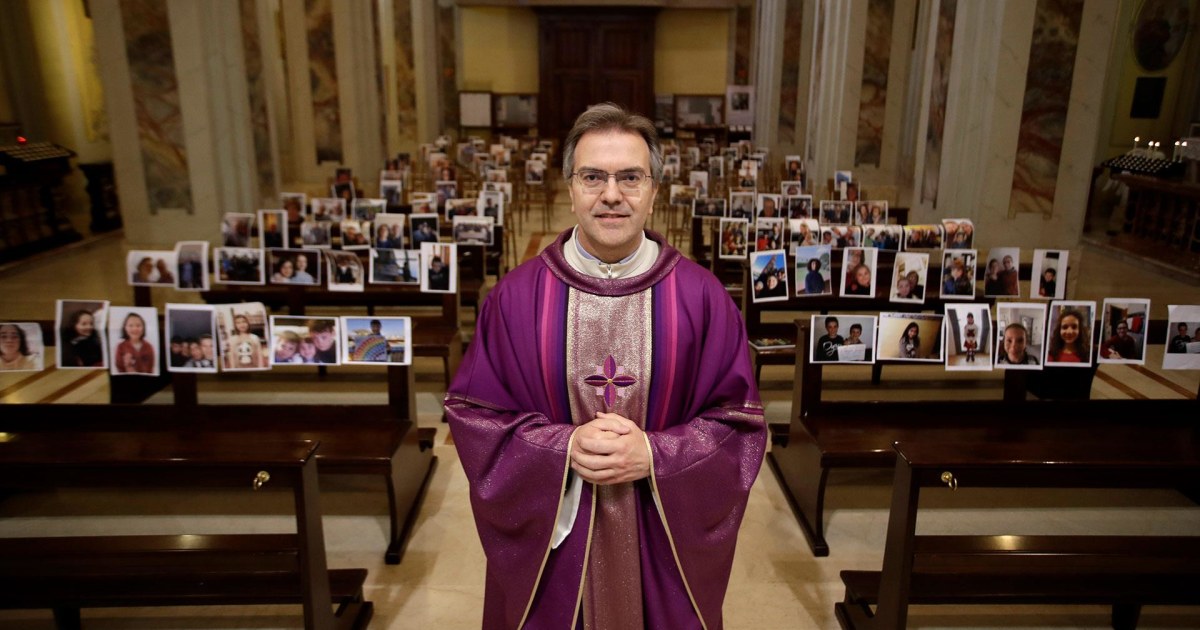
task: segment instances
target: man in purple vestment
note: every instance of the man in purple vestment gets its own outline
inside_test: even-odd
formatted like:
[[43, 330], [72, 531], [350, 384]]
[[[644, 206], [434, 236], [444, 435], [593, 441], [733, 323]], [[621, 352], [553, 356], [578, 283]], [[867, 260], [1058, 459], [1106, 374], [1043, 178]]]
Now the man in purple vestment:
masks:
[[720, 628], [737, 533], [766, 445], [766, 424], [748, 359], [744, 324], [728, 293], [712, 275], [645, 228], [662, 174], [663, 157], [652, 122], [606, 103], [581, 114], [564, 143], [563, 164], [577, 225], [499, 282], [480, 309], [476, 334], [446, 397], [445, 406], [458, 453], [470, 483], [472, 507], [487, 562], [484, 628]]

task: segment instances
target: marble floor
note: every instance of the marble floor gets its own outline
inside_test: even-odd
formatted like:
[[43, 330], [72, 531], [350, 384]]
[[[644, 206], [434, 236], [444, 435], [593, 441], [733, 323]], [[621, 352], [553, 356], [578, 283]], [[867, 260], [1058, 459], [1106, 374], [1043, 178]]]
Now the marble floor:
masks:
[[[393, 567], [382, 562], [388, 520], [381, 484], [370, 478], [328, 476], [321, 481], [329, 566], [369, 569], [366, 595], [376, 609], [372, 627], [402, 629], [435, 628], [454, 630], [480, 627], [484, 561], [470, 512], [467, 483], [439, 415], [444, 386], [438, 362], [417, 360], [419, 425], [437, 429], [435, 452], [439, 462], [402, 564]], [[837, 471], [831, 476], [826, 525], [832, 554], [821, 559], [811, 556], [777, 481], [765, 464], [750, 497], [724, 609], [725, 627], [732, 629], [837, 628], [832, 605], [843, 597], [839, 570], [880, 568], [890, 493], [890, 474], [885, 471]], [[293, 526], [288, 496], [280, 494], [64, 491], [10, 496], [0, 502], [0, 536], [178, 532], [287, 531]], [[970, 530], [1000, 533], [1200, 533], [1200, 509], [1175, 492], [1131, 490], [1045, 491], [963, 490], [956, 493], [927, 493], [917, 528], [925, 534]], [[133, 299], [124, 281], [124, 252], [139, 245], [112, 234], [0, 269], [0, 320], [52, 319], [55, 298], [104, 298], [123, 305]], [[87, 629], [189, 629], [301, 627], [299, 606], [87, 610], [83, 615]], [[1156, 317], [1165, 317], [1167, 303], [1200, 303], [1199, 289], [1158, 275], [1135, 262], [1087, 249], [1073, 261], [1073, 298], [1149, 297]], [[918, 606], [911, 609], [910, 628], [1108, 628], [1108, 609], [1092, 606], [1038, 607]], [[962, 399], [998, 399], [1001, 385], [999, 373], [929, 374], [929, 370], [890, 369], [883, 385], [871, 389], [868, 372], [853, 366], [828, 370], [830, 397], [862, 397], [866, 391], [881, 398], [914, 399], [943, 395], [948, 386]], [[370, 375], [304, 391], [274, 377], [260, 387], [219, 379], [203, 392], [201, 402], [257, 402], [269, 406], [277, 401], [382, 402], [387, 395]], [[1097, 398], [1196, 396], [1200, 373], [1161, 371], [1161, 355], [1152, 351], [1145, 368], [1102, 366], [1092, 394]], [[77, 403], [107, 401], [107, 380], [53, 369], [36, 375], [0, 375], [0, 404], [39, 402]], [[791, 411], [791, 368], [767, 367], [762, 378], [768, 421], [785, 423]], [[1200, 609], [1149, 606], [1143, 613], [1141, 628], [1200, 628]], [[518, 230], [518, 251], [532, 256], [571, 216], [560, 204], [548, 232], [535, 217]], [[47, 611], [0, 611], [0, 628], [26, 630], [53, 628]], [[197, 302], [195, 295], [155, 289], [154, 302]], [[150, 402], [170, 403], [167, 394]]]

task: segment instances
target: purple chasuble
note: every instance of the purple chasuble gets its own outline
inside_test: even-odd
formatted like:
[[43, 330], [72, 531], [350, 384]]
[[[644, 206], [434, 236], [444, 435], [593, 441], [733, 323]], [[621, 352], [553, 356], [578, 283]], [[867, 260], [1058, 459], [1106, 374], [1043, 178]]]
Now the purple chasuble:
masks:
[[[684, 257], [655, 233], [646, 234], [660, 245], [659, 258], [646, 274], [612, 280], [593, 278], [574, 270], [561, 255], [570, 229], [535, 258], [514, 269], [491, 292], [481, 308], [475, 337], [446, 397], [446, 409], [457, 450], [471, 486], [472, 506], [487, 562], [484, 628], [573, 628], [578, 618], [595, 628], [721, 628], [721, 610], [732, 563], [737, 532], [765, 450], [766, 428], [746, 349], [746, 335], [741, 316], [724, 288], [709, 272]], [[635, 482], [598, 487], [585, 482], [574, 526], [559, 547], [551, 549], [552, 532], [568, 481], [570, 444], [575, 426], [590, 421], [601, 409], [625, 416], [646, 430], [652, 454], [651, 477]]]

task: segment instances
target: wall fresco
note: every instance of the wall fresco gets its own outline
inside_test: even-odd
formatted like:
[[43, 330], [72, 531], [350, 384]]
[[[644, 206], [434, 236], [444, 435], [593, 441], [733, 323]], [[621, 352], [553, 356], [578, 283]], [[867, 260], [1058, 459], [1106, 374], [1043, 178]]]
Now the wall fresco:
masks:
[[954, 33], [954, 27], [957, 4], [956, 0], [941, 0], [938, 17], [926, 142], [925, 164], [924, 168], [922, 200], [931, 203], [936, 207], [937, 200], [947, 98]]
[[750, 62], [753, 45], [753, 31], [754, 9], [752, 5], [735, 7], [735, 33], [733, 75], [733, 85], [750, 85]]
[[261, 50], [255, 0], [240, 0], [241, 23], [243, 48], [249, 105], [249, 112], [257, 176], [257, 195], [260, 202], [277, 197], [274, 175], [274, 167], [271, 149], [267, 107], [266, 82], [263, 73], [263, 59]]
[[868, 13], [855, 158], [855, 165], [880, 166], [885, 117], [894, 7], [894, 0], [869, 0]]
[[787, 0], [785, 12], [784, 38], [782, 56], [782, 76], [780, 90], [780, 105], [778, 123], [778, 135], [782, 143], [791, 144], [795, 142], [796, 118], [798, 104], [799, 74], [803, 19], [803, 0]]
[[395, 55], [394, 63], [397, 94], [397, 110], [399, 137], [402, 142], [415, 142], [417, 137], [416, 81], [414, 69], [413, 31], [411, 2], [399, 2], [394, 4], [394, 22]]
[[331, 0], [305, 0], [305, 4], [311, 97], [313, 106], [313, 126], [317, 162], [341, 162], [343, 158], [342, 137], [332, 10]]

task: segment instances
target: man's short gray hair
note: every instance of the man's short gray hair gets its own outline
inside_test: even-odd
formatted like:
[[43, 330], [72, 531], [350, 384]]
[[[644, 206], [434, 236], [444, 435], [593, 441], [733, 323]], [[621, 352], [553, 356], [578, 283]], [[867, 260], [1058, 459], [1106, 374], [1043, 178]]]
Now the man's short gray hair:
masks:
[[591, 106], [577, 118], [564, 143], [563, 154], [563, 171], [564, 179], [569, 179], [574, 171], [574, 152], [579, 141], [586, 133], [616, 131], [640, 135], [647, 144], [650, 154], [651, 177], [656, 184], [662, 181], [663, 171], [663, 155], [654, 124], [645, 117], [628, 111], [613, 103], [608, 102]]

